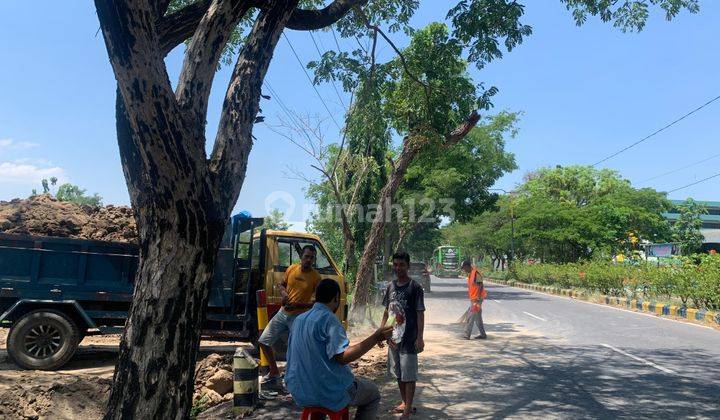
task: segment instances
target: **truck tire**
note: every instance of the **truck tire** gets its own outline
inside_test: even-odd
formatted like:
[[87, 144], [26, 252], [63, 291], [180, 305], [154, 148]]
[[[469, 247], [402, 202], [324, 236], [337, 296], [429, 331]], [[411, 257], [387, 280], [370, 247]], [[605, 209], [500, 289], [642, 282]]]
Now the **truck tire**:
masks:
[[27, 369], [52, 370], [60, 368], [75, 354], [79, 341], [79, 333], [78, 328], [72, 320], [61, 312], [53, 310], [36, 310], [26, 314], [13, 323], [7, 339], [7, 349], [9, 357], [18, 365]]

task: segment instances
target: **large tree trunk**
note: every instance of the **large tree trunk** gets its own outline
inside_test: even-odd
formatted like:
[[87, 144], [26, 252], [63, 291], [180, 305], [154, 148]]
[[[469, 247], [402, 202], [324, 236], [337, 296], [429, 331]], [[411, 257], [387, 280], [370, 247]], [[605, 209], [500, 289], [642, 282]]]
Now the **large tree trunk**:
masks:
[[207, 220], [215, 212], [202, 204], [205, 200], [199, 197], [155, 216], [160, 219], [153, 223], [143, 223], [146, 227], [141, 240], [141, 257], [132, 307], [121, 342], [120, 355], [116, 368], [107, 418], [184, 418], [189, 409], [194, 387], [194, 370], [203, 315], [207, 303], [209, 284], [224, 226], [221, 220]]
[[248, 11], [249, 3], [218, 0], [204, 1], [175, 14], [163, 19], [184, 22], [196, 31], [181, 27], [171, 27], [172, 37], [182, 40], [193, 33], [176, 93], [172, 91], [163, 60], [173, 43], [164, 37], [163, 21], [156, 14], [166, 6], [139, 0], [95, 1], [111, 63], [118, 83], [117, 130], [122, 163], [139, 231], [140, 259], [133, 300], [120, 348], [106, 418], [187, 418], [192, 400], [194, 370], [203, 318], [218, 248], [244, 179], [248, 156], [252, 143], [252, 127], [259, 108], [260, 87], [281, 32], [297, 4], [298, 0], [276, 0], [268, 3], [260, 13], [238, 59], [225, 99], [213, 155], [208, 159], [205, 152], [204, 126], [207, 112], [207, 101], [216, 67], [226, 41], [240, 18]]

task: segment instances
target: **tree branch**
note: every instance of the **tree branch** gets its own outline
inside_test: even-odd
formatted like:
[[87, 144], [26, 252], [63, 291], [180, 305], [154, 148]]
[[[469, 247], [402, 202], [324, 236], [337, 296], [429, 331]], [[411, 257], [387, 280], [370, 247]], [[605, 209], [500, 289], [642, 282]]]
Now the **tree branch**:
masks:
[[[152, 8], [148, 2], [109, 2], [102, 0], [94, 0], [113, 70], [125, 108], [121, 114], [129, 117], [123, 122], [123, 131], [131, 133], [132, 144], [121, 145], [121, 152], [124, 146], [140, 170], [154, 172], [141, 175], [149, 179], [165, 176], [173, 179], [180, 184], [194, 171], [187, 169], [198, 164], [195, 160], [197, 150], [185, 144], [188, 140], [178, 128], [183, 126], [182, 115], [176, 101], [158, 45], [154, 24], [155, 19]], [[153, 188], [146, 182], [145, 187]], [[156, 129], [148, 129], [154, 124]]]
[[334, 0], [330, 5], [318, 10], [314, 10], [298, 9], [294, 10], [287, 24], [287, 28], [295, 30], [315, 30], [324, 28], [335, 23], [343, 17], [354, 7], [363, 7], [369, 0]]
[[233, 207], [238, 197], [245, 175], [249, 153], [252, 147], [252, 130], [259, 108], [262, 84], [279, 38], [291, 14], [297, 5], [298, 0], [276, 0], [270, 9], [261, 11], [247, 39], [239, 56], [226, 93], [218, 130], [209, 168], [214, 177], [214, 188], [221, 202]]
[[164, 56], [177, 46], [191, 37], [196, 30], [201, 20], [206, 13], [212, 1], [213, 0], [201, 0], [186, 7], [169, 15], [159, 17], [157, 23], [157, 28], [158, 38], [160, 42], [160, 48]]
[[[378, 32], [382, 36], [395, 52], [400, 60], [406, 74], [414, 81], [423, 87], [425, 91], [425, 95], [429, 113], [430, 108], [430, 94], [431, 86], [423, 81], [410, 70], [407, 62], [402, 52], [394, 43], [385, 32], [376, 25], [372, 24], [367, 16], [360, 7], [355, 7], [354, 10], [361, 18], [367, 28], [373, 30], [376, 38]], [[374, 59], [373, 64], [374, 66]]]
[[206, 121], [208, 102], [213, 80], [216, 73], [219, 60], [234, 28], [250, 8], [249, 3], [232, 0], [213, 0], [207, 11], [199, 23], [185, 54], [183, 66], [176, 91], [176, 97], [180, 106], [186, 111], [190, 112], [193, 117], [192, 126], [197, 127], [198, 131], [195, 135], [204, 143], [204, 132]]
[[356, 204], [361, 186], [363, 182], [363, 179], [366, 175], [369, 169], [369, 164], [367, 160], [363, 159], [363, 165], [358, 173], [355, 174], [356, 180], [354, 188], [350, 198], [349, 205], [353, 206]]
[[461, 140], [476, 126], [480, 119], [480, 116], [477, 111], [473, 111], [469, 117], [465, 121], [459, 125], [450, 133], [445, 136], [444, 146], [449, 146], [453, 145], [457, 143]]

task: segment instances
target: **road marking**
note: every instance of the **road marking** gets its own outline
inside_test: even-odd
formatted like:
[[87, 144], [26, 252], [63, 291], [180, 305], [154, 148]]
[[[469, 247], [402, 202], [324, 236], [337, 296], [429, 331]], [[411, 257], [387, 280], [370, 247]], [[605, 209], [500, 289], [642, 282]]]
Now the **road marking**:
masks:
[[672, 370], [658, 365], [654, 363], [639, 357], [635, 356], [624, 351], [616, 348], [607, 344], [601, 344], [601, 345], [614, 351], [618, 353], [633, 359], [637, 361], [657, 369], [666, 373], [672, 374], [676, 374], [676, 372]]
[[492, 299], [491, 300], [497, 303], [502, 303], [498, 300]]
[[540, 317], [527, 312], [523, 311], [523, 313], [529, 316], [537, 319], [543, 321], [547, 321], [547, 320]]

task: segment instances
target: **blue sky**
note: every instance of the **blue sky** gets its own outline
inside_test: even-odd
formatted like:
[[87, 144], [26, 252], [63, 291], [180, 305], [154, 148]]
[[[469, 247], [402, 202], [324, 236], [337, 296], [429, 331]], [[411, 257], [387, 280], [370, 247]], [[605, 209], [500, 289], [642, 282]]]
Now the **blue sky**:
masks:
[[[497, 187], [511, 190], [528, 171], [547, 165], [591, 164], [650, 133], [720, 94], [720, 59], [716, 43], [720, 36], [720, 1], [701, 0], [701, 12], [695, 15], [683, 14], [668, 24], [659, 13], [653, 15], [643, 33], [626, 33], [593, 19], [578, 29], [560, 1], [527, 0], [524, 22], [533, 26], [535, 32], [519, 47], [482, 70], [471, 70], [475, 81], [499, 87], [493, 112], [505, 109], [523, 112], [519, 135], [507, 145], [516, 155], [519, 169], [498, 181]], [[106, 203], [129, 204], [115, 139], [114, 110], [115, 84], [91, 1], [45, 2], [40, 10], [26, 2], [1, 2], [0, 10], [0, 110], [0, 201], [27, 195], [42, 177], [57, 176], [103, 196]], [[256, 125], [256, 143], [250, 157], [247, 177], [237, 207], [262, 216], [270, 206], [292, 211], [288, 218], [301, 228], [308, 205], [303, 193], [304, 183], [287, 174], [290, 166], [314, 178], [311, 159], [265, 126]], [[635, 183], [718, 153], [720, 100], [635, 148], [603, 164], [618, 171]], [[297, 113], [329, 118], [285, 40], [281, 39], [267, 79], [282, 101]], [[685, 170], [640, 185], [667, 191], [720, 172], [720, 157]], [[669, 195], [673, 198], [691, 197], [720, 201], [720, 177]], [[222, 97], [228, 82], [230, 68], [217, 73], [208, 124], [210, 134], [215, 132]], [[289, 31], [287, 35], [303, 61], [318, 58], [309, 33]], [[418, 26], [443, 18], [447, 10], [444, 2], [426, 1], [413, 21]], [[331, 85], [317, 87], [336, 120], [341, 123], [344, 109]], [[281, 111], [276, 99], [261, 104], [268, 124], [277, 125]], [[167, 57], [170, 76], [176, 78], [182, 59], [182, 47]], [[338, 139], [337, 129], [328, 120], [324, 128], [328, 143]], [[329, 33], [315, 33], [316, 39], [328, 48], [335, 43]], [[394, 36], [399, 45], [408, 41], [401, 35]], [[340, 40], [341, 47], [351, 47], [350, 41]]]

